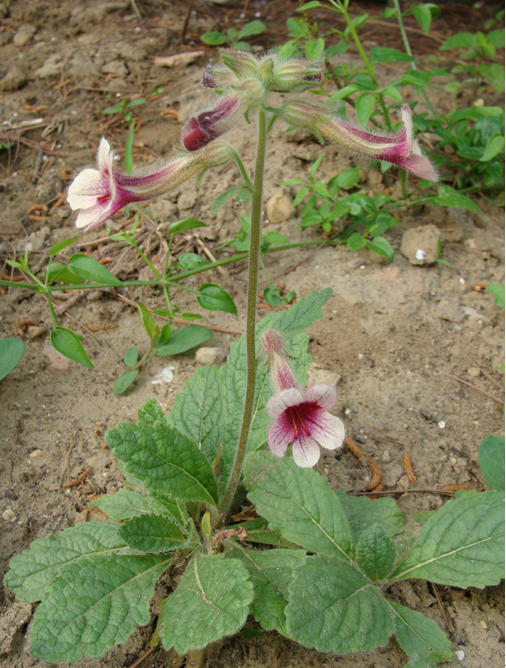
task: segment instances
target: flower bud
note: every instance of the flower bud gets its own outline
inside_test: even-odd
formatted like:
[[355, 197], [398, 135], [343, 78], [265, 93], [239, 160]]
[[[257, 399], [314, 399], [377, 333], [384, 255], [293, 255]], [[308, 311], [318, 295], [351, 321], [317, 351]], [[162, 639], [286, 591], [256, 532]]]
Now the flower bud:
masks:
[[228, 95], [219, 99], [213, 108], [201, 112], [195, 116], [191, 117], [183, 130], [182, 136], [184, 147], [191, 152], [198, 150], [202, 148], [232, 128], [239, 120], [242, 115], [247, 110], [247, 106], [238, 95]]
[[265, 86], [269, 88], [272, 82], [274, 74], [275, 64], [273, 56], [268, 56], [261, 61], [259, 66], [258, 73], [258, 77]]
[[319, 138], [324, 138], [334, 143], [340, 144], [349, 150], [373, 159], [387, 161], [400, 166], [420, 177], [428, 180], [437, 181], [437, 174], [429, 160], [422, 155], [420, 148], [413, 135], [413, 129], [410, 106], [405, 104], [402, 109], [403, 128], [397, 134], [373, 133], [363, 130], [332, 116], [328, 108], [314, 105], [304, 101], [290, 101], [285, 104], [283, 110], [283, 117], [286, 122], [295, 127], [303, 127], [311, 131]]
[[277, 331], [271, 329], [265, 331], [261, 338], [261, 343], [264, 354], [269, 358], [273, 352], [281, 356], [286, 356], [287, 354], [284, 343], [283, 339]]
[[219, 66], [214, 66], [209, 64], [206, 69], [203, 75], [202, 82], [203, 86], [207, 88], [218, 89], [226, 89], [232, 86], [237, 81], [237, 77], [227, 68]]
[[243, 77], [254, 77], [257, 75], [258, 67], [258, 63], [254, 56], [250, 53], [245, 51], [229, 49], [222, 49], [220, 52], [221, 59], [223, 64], [238, 76]]
[[289, 92], [297, 89], [301, 89], [313, 85], [317, 85], [321, 83], [323, 76], [324, 58], [311, 61], [306, 61], [293, 59], [281, 62], [276, 62], [273, 73], [272, 81], [270, 85], [270, 90], [281, 92]]

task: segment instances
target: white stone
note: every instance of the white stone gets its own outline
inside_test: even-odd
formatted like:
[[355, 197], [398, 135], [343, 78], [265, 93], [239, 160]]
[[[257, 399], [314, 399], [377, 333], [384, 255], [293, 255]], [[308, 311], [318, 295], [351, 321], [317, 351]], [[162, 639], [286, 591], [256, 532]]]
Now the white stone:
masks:
[[152, 382], [154, 385], [166, 383], [170, 383], [174, 376], [174, 366], [168, 366], [159, 371]]
[[221, 348], [209, 347], [200, 347], [196, 352], [195, 359], [198, 364], [203, 365], [217, 364], [225, 359], [226, 355], [225, 351]]
[[320, 369], [310, 366], [308, 373], [308, 379], [307, 386], [317, 385], [321, 384], [326, 385], [335, 389], [341, 380], [341, 376], [329, 370], [324, 369]]
[[8, 508], [3, 512], [2, 516], [5, 521], [12, 523], [16, 521], [16, 516], [12, 510]]
[[385, 450], [382, 455], [381, 460], [384, 463], [389, 463], [391, 460], [391, 456], [389, 451], [387, 450]]
[[433, 225], [425, 225], [415, 228], [409, 229], [404, 233], [401, 244], [400, 251], [409, 261], [412, 265], [428, 265], [433, 264], [438, 256], [439, 246], [439, 242], [441, 234], [439, 229]]

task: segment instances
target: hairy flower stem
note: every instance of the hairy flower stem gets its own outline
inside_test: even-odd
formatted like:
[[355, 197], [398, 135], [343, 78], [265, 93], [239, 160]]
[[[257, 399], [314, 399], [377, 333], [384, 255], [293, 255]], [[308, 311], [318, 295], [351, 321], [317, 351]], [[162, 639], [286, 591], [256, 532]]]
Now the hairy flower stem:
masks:
[[245, 402], [240, 434], [234, 463], [226, 491], [219, 509], [219, 524], [223, 521], [227, 514], [234, 497], [241, 475], [252, 420], [256, 380], [257, 365], [255, 340], [256, 320], [256, 309], [261, 241], [261, 218], [266, 141], [267, 136], [265, 111], [260, 107], [257, 116], [257, 141], [256, 158], [251, 211], [251, 219], [247, 305], [246, 340], [247, 373]]

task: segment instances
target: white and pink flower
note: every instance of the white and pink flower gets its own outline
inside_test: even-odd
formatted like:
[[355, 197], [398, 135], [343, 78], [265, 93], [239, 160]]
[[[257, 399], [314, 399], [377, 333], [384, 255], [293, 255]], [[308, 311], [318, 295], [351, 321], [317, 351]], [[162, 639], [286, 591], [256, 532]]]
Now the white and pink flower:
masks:
[[211, 167], [224, 164], [232, 158], [230, 146], [224, 142], [217, 142], [196, 153], [185, 154], [150, 171], [129, 175], [116, 169], [114, 152], [106, 139], [101, 138], [97, 158], [97, 169], [86, 169], [79, 173], [70, 186], [67, 200], [72, 209], [79, 211], [76, 221], [76, 227], [88, 230], [98, 227], [123, 207], [131, 203], [151, 199], [177, 186], [199, 172]]
[[433, 181], [439, 180], [437, 174], [429, 159], [423, 156], [417, 141], [414, 137], [411, 110], [408, 104], [403, 105], [401, 112], [403, 127], [398, 133], [392, 135], [368, 132], [354, 126], [331, 115], [328, 109], [302, 101], [295, 101], [284, 104], [283, 118], [291, 125], [308, 129], [313, 132], [319, 137], [340, 145], [355, 153], [379, 160], [387, 161], [402, 167], [422, 178]]
[[345, 432], [343, 421], [328, 412], [335, 402], [337, 395], [336, 390], [326, 385], [315, 385], [301, 392], [290, 366], [283, 355], [284, 345], [281, 336], [273, 330], [267, 330], [262, 337], [262, 346], [264, 353], [268, 356], [271, 367], [273, 383], [276, 393], [267, 403], [266, 410], [275, 419], [268, 431], [268, 444], [272, 453], [278, 457], [283, 457], [289, 444], [293, 444], [292, 452], [295, 463], [302, 468], [313, 467], [320, 459], [320, 446], [332, 450], [340, 448], [344, 442]]

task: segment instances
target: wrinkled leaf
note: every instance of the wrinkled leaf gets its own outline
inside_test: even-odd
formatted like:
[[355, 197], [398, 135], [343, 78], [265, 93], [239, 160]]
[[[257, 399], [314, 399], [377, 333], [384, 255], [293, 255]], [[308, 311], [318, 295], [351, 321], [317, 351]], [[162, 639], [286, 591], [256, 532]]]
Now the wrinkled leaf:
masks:
[[402, 511], [398, 508], [394, 499], [388, 498], [381, 498], [374, 501], [366, 497], [357, 497], [346, 494], [344, 490], [336, 490], [335, 492], [340, 500], [342, 506], [347, 517], [355, 542], [358, 542], [363, 532], [367, 530], [374, 524], [379, 524], [385, 529], [387, 536], [394, 536], [400, 533], [402, 528], [403, 516]]
[[398, 566], [392, 577], [393, 581], [408, 578], [421, 578], [437, 583], [465, 588], [470, 586], [481, 588], [487, 585], [497, 584], [504, 575], [504, 494], [495, 490], [478, 494], [467, 493], [457, 499], [447, 502], [423, 527], [414, 546]]
[[482, 441], [479, 448], [479, 465], [487, 484], [491, 489], [504, 491], [505, 487], [505, 436], [498, 436], [488, 435]]
[[183, 530], [166, 515], [145, 514], [129, 519], [120, 527], [119, 534], [122, 539], [134, 550], [152, 554], [158, 554], [176, 550], [182, 548], [188, 541], [188, 532]]
[[373, 581], [380, 581], [387, 577], [393, 569], [396, 556], [396, 551], [394, 542], [388, 537], [384, 528], [379, 524], [372, 524], [362, 535], [357, 545], [357, 563], [365, 575]]
[[462, 208], [479, 213], [482, 211], [475, 202], [465, 195], [458, 192], [449, 186], [440, 186], [438, 189], [438, 195], [433, 201], [437, 204], [442, 206]]
[[341, 654], [356, 651], [367, 652], [378, 646], [384, 646], [394, 630], [393, 616], [388, 604], [374, 585], [350, 564], [333, 556], [319, 555], [307, 559], [304, 565], [299, 567], [289, 588], [290, 593], [289, 602], [285, 610], [288, 636], [307, 647], [314, 647], [319, 651]]
[[286, 539], [314, 552], [336, 555], [343, 559], [354, 553], [354, 543], [349, 525], [337, 495], [329, 488], [327, 480], [311, 469], [301, 469], [288, 457], [280, 459], [265, 451], [259, 451], [248, 456], [245, 462], [245, 483], [248, 489], [248, 498], [256, 506], [257, 512], [268, 520], [270, 528], [281, 533]]
[[202, 648], [226, 635], [231, 635], [239, 631], [246, 621], [250, 604], [253, 599], [253, 585], [248, 578], [248, 571], [239, 559], [225, 559], [222, 555], [210, 556], [198, 555], [191, 561], [175, 592], [165, 599], [162, 605], [158, 626], [158, 632], [164, 646], [168, 650], [173, 646], [178, 654], [183, 655], [189, 650]]
[[50, 663], [65, 661], [75, 661], [86, 653], [91, 658], [100, 657], [115, 644], [125, 642], [138, 625], [145, 625], [150, 621], [149, 603], [156, 580], [169, 564], [169, 556], [141, 556], [114, 554], [88, 556], [68, 565], [54, 582], [36, 611], [31, 632], [31, 651], [34, 656]]
[[448, 639], [436, 623], [418, 612], [393, 602], [388, 601], [394, 613], [395, 634], [396, 640], [411, 660], [407, 668], [433, 668], [440, 662], [452, 659], [453, 649]]

